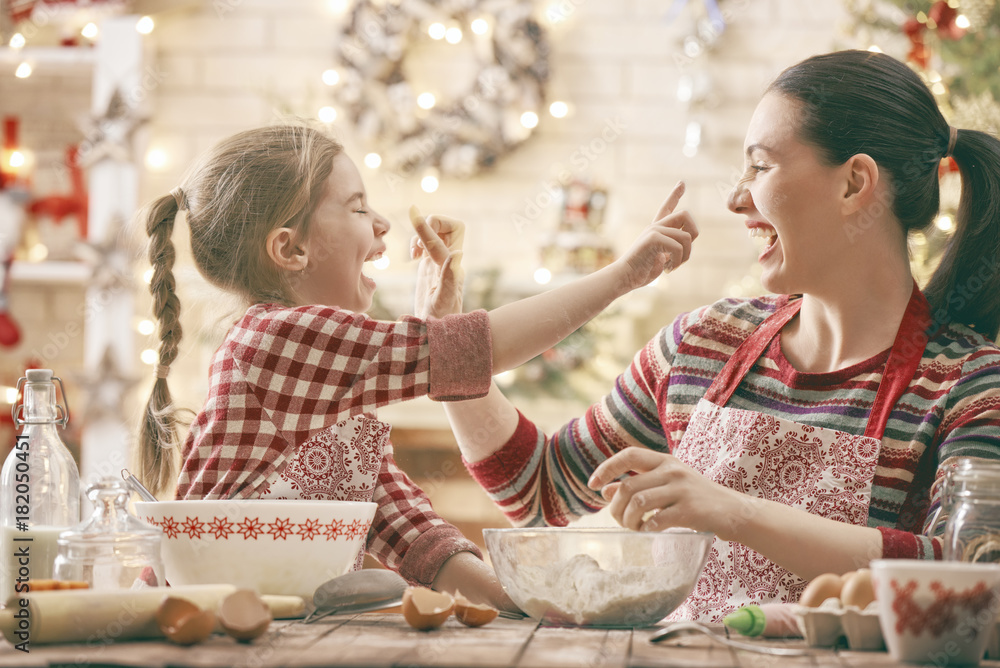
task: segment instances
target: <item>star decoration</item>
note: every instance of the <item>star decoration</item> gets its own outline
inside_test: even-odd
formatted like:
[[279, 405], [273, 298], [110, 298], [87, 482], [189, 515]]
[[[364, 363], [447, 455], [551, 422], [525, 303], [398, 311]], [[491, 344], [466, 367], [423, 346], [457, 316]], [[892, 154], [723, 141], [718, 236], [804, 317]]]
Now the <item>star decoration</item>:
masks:
[[78, 125], [86, 138], [80, 143], [79, 162], [84, 167], [89, 167], [105, 159], [128, 163], [133, 161], [133, 150], [132, 141], [134, 133], [146, 122], [146, 118], [137, 114], [137, 110], [129, 105], [119, 89], [116, 89], [109, 100], [107, 108], [102, 116], [86, 118]]
[[103, 241], [97, 242], [86, 241], [77, 243], [74, 250], [75, 255], [91, 269], [90, 285], [105, 290], [133, 289], [132, 262], [132, 254], [124, 241], [124, 220], [119, 213], [111, 220], [106, 229]]
[[91, 422], [109, 418], [124, 422], [122, 411], [125, 404], [125, 398], [134, 386], [138, 383], [138, 379], [123, 374], [117, 363], [112, 349], [109, 345], [105, 350], [100, 363], [96, 369], [84, 373], [76, 378], [81, 395], [85, 397], [85, 404], [81, 410], [80, 414], [85, 422]]

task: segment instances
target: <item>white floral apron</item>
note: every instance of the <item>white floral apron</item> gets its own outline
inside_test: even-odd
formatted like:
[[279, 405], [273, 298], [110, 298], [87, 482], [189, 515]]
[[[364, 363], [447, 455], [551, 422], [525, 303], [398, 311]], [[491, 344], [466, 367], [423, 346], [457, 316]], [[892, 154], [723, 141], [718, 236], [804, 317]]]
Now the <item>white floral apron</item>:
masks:
[[[367, 415], [357, 415], [319, 432], [300, 446], [275, 479], [271, 481], [259, 498], [282, 499], [338, 500], [367, 502], [372, 501], [391, 426]], [[359, 570], [363, 563], [365, 549], [361, 549], [353, 569]]]
[[[787, 322], [798, 313], [802, 300], [789, 301], [758, 326], [727, 362], [693, 412], [683, 438], [672, 454], [710, 479], [749, 496], [773, 500], [816, 515], [861, 526], [867, 524], [872, 485], [879, 457], [882, 435], [892, 409], [913, 378], [927, 341], [925, 326], [930, 322], [928, 303], [914, 283], [913, 292], [890, 353], [863, 436], [802, 424], [758, 412], [725, 407], [733, 392]], [[716, 538], [705, 568], [692, 593], [669, 619], [690, 619], [717, 623], [732, 610], [749, 603], [798, 601], [806, 582], [744, 545]], [[745, 520], [737, 515], [732, 522]]]

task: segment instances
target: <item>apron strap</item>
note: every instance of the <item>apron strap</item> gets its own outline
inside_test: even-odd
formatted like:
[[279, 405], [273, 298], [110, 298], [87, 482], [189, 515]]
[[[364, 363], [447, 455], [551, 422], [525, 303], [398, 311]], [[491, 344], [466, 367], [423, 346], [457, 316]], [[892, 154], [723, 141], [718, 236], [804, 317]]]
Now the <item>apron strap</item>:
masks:
[[914, 377], [929, 339], [928, 331], [931, 324], [929, 304], [914, 280], [912, 293], [892, 347], [875, 400], [870, 413], [865, 435], [881, 440], [886, 425], [894, 407]]
[[[908, 386], [914, 376], [929, 338], [928, 329], [931, 323], [929, 304], [914, 280], [911, 296], [895, 339], [870, 413], [865, 435], [880, 440], [893, 408]], [[802, 301], [796, 299], [788, 301], [762, 322], [736, 350], [713, 381], [703, 398], [718, 406], [725, 406], [748, 372], [756, 365], [757, 361], [781, 330], [800, 310]]]
[[734, 352], [710, 386], [703, 398], [720, 407], [725, 405], [745, 376], [753, 367], [773, 339], [780, 331], [801, 309], [801, 299], [795, 299], [787, 302], [764, 320]]

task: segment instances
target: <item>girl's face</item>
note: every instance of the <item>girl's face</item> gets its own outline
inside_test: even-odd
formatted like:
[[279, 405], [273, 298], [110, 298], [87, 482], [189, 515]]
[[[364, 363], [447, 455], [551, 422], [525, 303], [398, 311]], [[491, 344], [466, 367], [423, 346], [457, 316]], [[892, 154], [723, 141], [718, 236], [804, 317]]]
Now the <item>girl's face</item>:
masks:
[[749, 125], [745, 142], [745, 172], [728, 197], [728, 209], [743, 216], [751, 237], [764, 243], [758, 260], [762, 267], [761, 284], [769, 291], [780, 294], [811, 292], [835, 279], [842, 253], [849, 252], [850, 237], [845, 234], [839, 204], [845, 185], [840, 167], [830, 167], [821, 162], [814, 148], [798, 139], [799, 102], [780, 94], [768, 93], [759, 103]]
[[364, 312], [370, 308], [376, 287], [375, 281], [363, 273], [363, 263], [378, 259], [386, 249], [384, 237], [390, 228], [390, 222], [369, 207], [363, 182], [357, 168], [346, 154], [340, 153], [333, 159], [333, 166], [322, 197], [311, 217], [307, 238], [300, 244], [307, 253], [307, 264], [295, 284], [296, 292], [305, 303], [333, 306], [357, 312]]

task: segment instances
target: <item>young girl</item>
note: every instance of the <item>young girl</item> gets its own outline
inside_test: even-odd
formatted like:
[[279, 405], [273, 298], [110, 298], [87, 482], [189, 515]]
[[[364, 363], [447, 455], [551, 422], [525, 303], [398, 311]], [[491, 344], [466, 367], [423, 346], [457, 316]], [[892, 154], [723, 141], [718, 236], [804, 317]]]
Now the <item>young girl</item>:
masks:
[[366, 545], [369, 553], [413, 583], [466, 593], [498, 606], [511, 607], [474, 544], [434, 513], [425, 494], [394, 464], [388, 426], [373, 417], [376, 407], [424, 395], [441, 400], [476, 398], [487, 393], [492, 373], [515, 367], [556, 344], [616, 298], [686, 260], [697, 229], [686, 212], [672, 213], [684, 188], [679, 185], [627, 253], [612, 265], [566, 286], [495, 310], [435, 317], [460, 310], [462, 282], [459, 264], [461, 224], [444, 218], [413, 220], [419, 239], [412, 254], [422, 256], [418, 279], [418, 316], [384, 323], [362, 315], [371, 305], [376, 283], [363, 273], [363, 264], [381, 257], [390, 223], [370, 208], [358, 170], [336, 141], [310, 127], [282, 125], [249, 130], [223, 141], [202, 160], [178, 188], [150, 204], [144, 212], [154, 272], [151, 287], [161, 343], [154, 386], [142, 428], [140, 470], [147, 486], [159, 493], [173, 482], [172, 466], [178, 430], [166, 380], [181, 338], [180, 308], [171, 271], [176, 254], [170, 238], [178, 211], [186, 212], [195, 264], [207, 281], [242, 298], [248, 307], [212, 359], [208, 399], [193, 423], [182, 450], [183, 464], [177, 483], [177, 498], [291, 498], [372, 500], [379, 505]]

